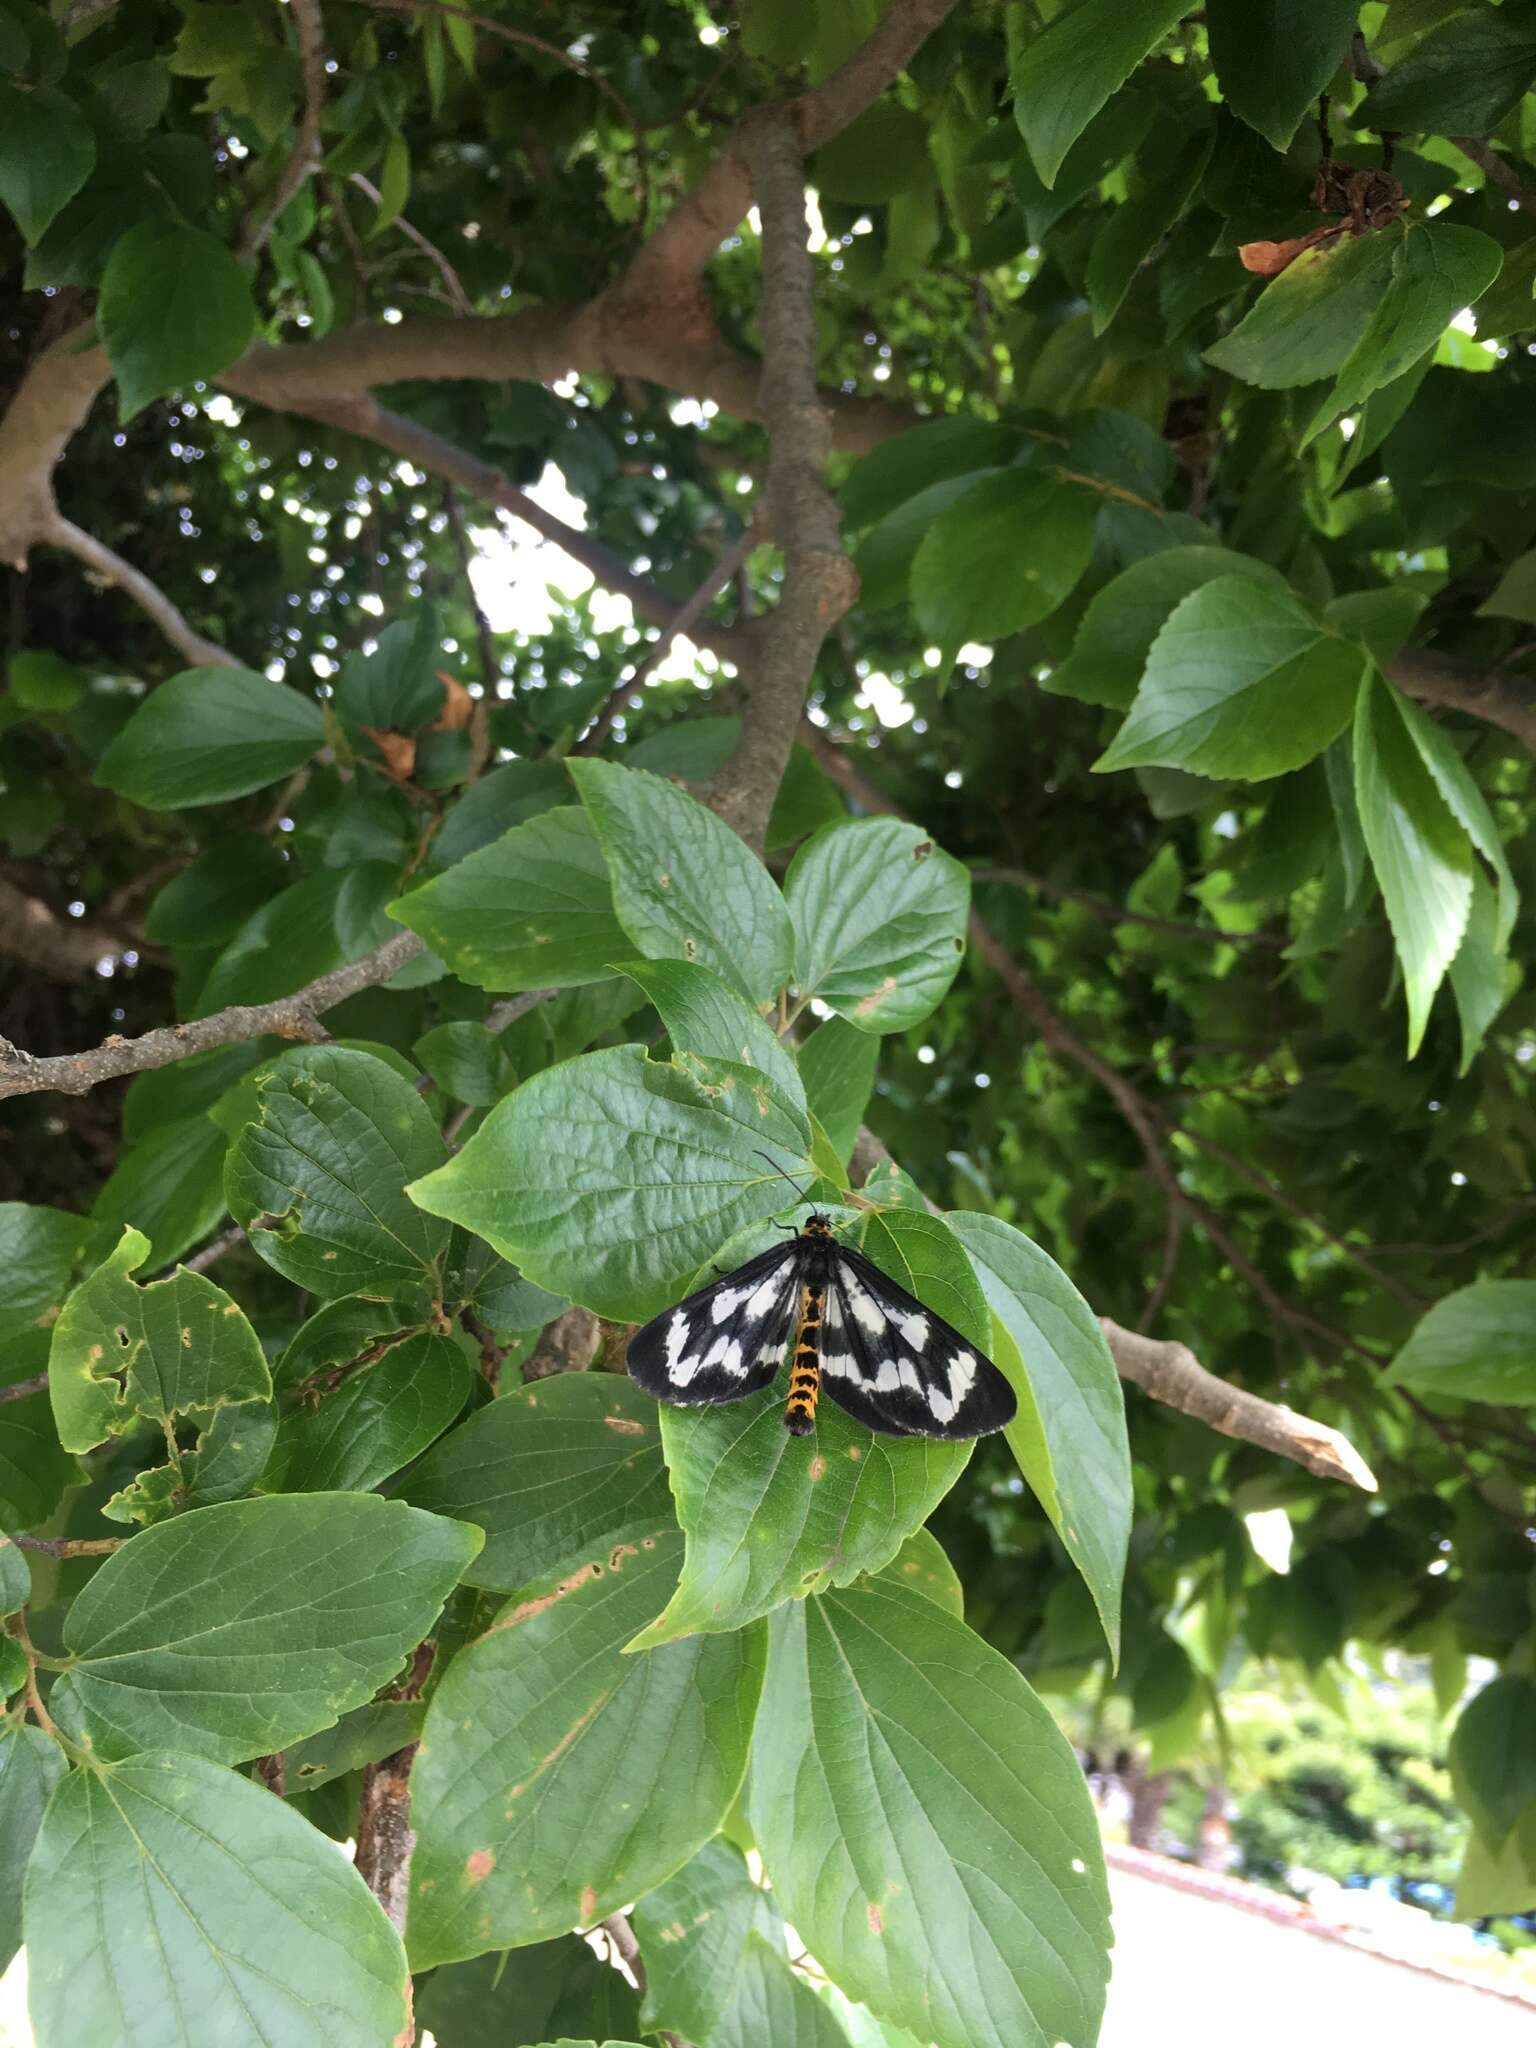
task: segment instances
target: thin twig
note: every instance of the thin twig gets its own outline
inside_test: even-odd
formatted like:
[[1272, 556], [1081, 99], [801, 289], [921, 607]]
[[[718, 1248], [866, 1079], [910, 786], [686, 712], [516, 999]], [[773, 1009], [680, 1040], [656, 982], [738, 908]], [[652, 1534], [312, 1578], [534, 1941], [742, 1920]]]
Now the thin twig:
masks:
[[56, 511], [35, 538], [75, 556], [107, 584], [116, 586], [146, 613], [168, 641], [194, 666], [240, 666], [227, 649], [197, 633], [176, 605], [149, 578], [93, 536]]
[[[392, 225], [431, 260], [443, 278], [449, 297], [457, 312], [467, 315], [473, 314], [474, 308], [458, 274], [445, 254], [402, 214], [397, 215]], [[358, 189], [377, 207], [382, 206], [382, 197], [378, 188], [362, 173], [354, 172], [349, 175], [349, 182]]]
[[10, 1539], [17, 1547], [57, 1558], [72, 1558], [110, 1554], [119, 1548], [128, 1538], [85, 1539], [43, 1538], [21, 1533], [12, 1533]]
[[1163, 1253], [1157, 1278], [1146, 1299], [1137, 1325], [1137, 1334], [1145, 1334], [1165, 1306], [1171, 1290], [1186, 1223], [1186, 1213], [1182, 1205], [1170, 1203], [1166, 1209], [1165, 1234]]
[[246, 1240], [246, 1232], [242, 1227], [235, 1225], [226, 1230], [197, 1252], [181, 1262], [182, 1269], [189, 1272], [204, 1273], [228, 1253]]
[[677, 638], [688, 633], [716, 597], [734, 580], [758, 540], [753, 528], [748, 527], [715, 562], [708, 574], [658, 634], [639, 663], [624, 673], [575, 749], [578, 754], [599, 754], [626, 699], [634, 695], [660, 664]]
[[325, 52], [319, 0], [287, 0], [298, 44], [303, 88], [303, 102], [293, 150], [276, 185], [264, 207], [253, 214], [241, 238], [239, 253], [248, 262], [261, 251], [274, 223], [318, 166], [320, 159], [320, 129], [324, 102]]
[[1536, 214], [1536, 192], [1531, 189], [1508, 162], [1485, 142], [1475, 137], [1450, 137], [1453, 146], [1481, 170], [1488, 181], [1496, 185], [1509, 196], [1520, 209]]
[[0, 1387], [0, 1404], [20, 1401], [46, 1391], [49, 1385], [49, 1375], [45, 1372]]
[[[601, 1929], [610, 1944], [613, 1955], [624, 1967], [641, 1997], [645, 1997], [648, 1985], [648, 1979], [641, 1950], [628, 1917], [621, 1913], [614, 1913], [601, 1922]], [[691, 2048], [681, 2035], [667, 2029], [656, 2029], [657, 2038], [669, 2048]], [[764, 2048], [771, 2048], [771, 2044], [764, 2044]]]
[[261, 1005], [240, 1005], [188, 1023], [159, 1028], [136, 1038], [109, 1037], [99, 1048], [77, 1054], [35, 1057], [0, 1039], [0, 1098], [49, 1091], [80, 1095], [107, 1080], [169, 1065], [209, 1049], [243, 1042], [269, 1034], [296, 1041], [323, 1042], [326, 1036], [318, 1016], [363, 989], [381, 984], [424, 950], [424, 942], [413, 932], [402, 932], [359, 960], [336, 969], [289, 996]]

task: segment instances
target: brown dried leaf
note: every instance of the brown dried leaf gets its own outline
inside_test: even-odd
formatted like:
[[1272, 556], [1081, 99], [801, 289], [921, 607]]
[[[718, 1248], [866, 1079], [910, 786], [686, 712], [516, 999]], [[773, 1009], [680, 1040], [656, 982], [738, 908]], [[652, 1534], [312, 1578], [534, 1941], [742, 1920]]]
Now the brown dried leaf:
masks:
[[360, 729], [374, 742], [392, 779], [402, 783], [410, 780], [415, 767], [416, 741], [391, 729], [380, 729], [364, 726]]
[[1332, 224], [1312, 229], [1305, 236], [1278, 241], [1257, 241], [1240, 245], [1237, 252], [1244, 267], [1250, 272], [1269, 278], [1279, 275], [1306, 249], [1332, 239], [1342, 232], [1342, 224]]
[[435, 673], [445, 689], [445, 703], [443, 711], [429, 729], [435, 731], [462, 730], [469, 726], [475, 707], [475, 699], [458, 679], [447, 672], [439, 670]]

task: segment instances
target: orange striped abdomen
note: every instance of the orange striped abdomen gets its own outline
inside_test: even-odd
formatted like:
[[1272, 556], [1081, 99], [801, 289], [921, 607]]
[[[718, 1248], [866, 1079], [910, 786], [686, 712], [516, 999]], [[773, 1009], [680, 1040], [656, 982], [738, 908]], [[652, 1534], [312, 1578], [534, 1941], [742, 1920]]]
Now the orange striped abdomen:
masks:
[[799, 1437], [813, 1431], [820, 1383], [819, 1351], [823, 1290], [819, 1283], [803, 1286], [799, 1324], [791, 1362], [790, 1386], [784, 1421], [786, 1429]]

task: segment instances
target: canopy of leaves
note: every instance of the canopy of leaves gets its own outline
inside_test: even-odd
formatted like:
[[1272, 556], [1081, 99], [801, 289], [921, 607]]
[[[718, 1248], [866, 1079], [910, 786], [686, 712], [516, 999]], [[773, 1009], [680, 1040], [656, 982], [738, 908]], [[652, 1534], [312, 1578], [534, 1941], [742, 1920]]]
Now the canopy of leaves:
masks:
[[[785, 1960], [781, 1908], [877, 2039], [1091, 2047], [1106, 1973], [1102, 1875], [1091, 1811], [1052, 1719], [1092, 1700], [1155, 1767], [1232, 1757], [1232, 1694], [1296, 1686], [1329, 1703], [1360, 1659], [1425, 1659], [1449, 1736], [1448, 1793], [1427, 1735], [1379, 1802], [1392, 1844], [1440, 1877], [1460, 1829], [1464, 1913], [1536, 1906], [1536, 1379], [1532, 756], [1536, 740], [1536, 30], [1524, 0], [1451, 6], [758, 0], [731, 13], [665, 0], [555, 0], [537, 14], [414, 0], [55, 7], [0, 0], [0, 556], [10, 567], [0, 737], [0, 1528], [1, 1532], [0, 1951], [27, 1932], [41, 2048], [117, 2035], [133, 2007], [203, 2012], [193, 2035], [298, 2026], [259, 1968], [282, 1953], [316, 2040], [393, 2040], [410, 1966], [444, 2048], [494, 2010], [519, 2041], [624, 2039], [654, 2021], [711, 2044], [844, 2036]], [[620, 1374], [627, 1328], [770, 1242], [812, 1202], [1014, 1382], [1017, 1418], [971, 1451], [859, 1432], [837, 1410], [809, 1443], [784, 1435], [775, 1401], [663, 1414]], [[637, 1895], [645, 2003], [574, 1938]], [[1259, 1873], [1303, 1847], [1296, 1766], [1242, 1840]], [[709, 1886], [727, 1894], [708, 1940], [671, 1932]], [[1287, 1518], [1290, 1571], [1249, 1540], [1258, 1513]], [[1397, 1805], [1433, 1795], [1433, 1845], [1409, 1843]], [[134, 1928], [193, 1897], [155, 1959]], [[950, 1846], [986, 1838], [991, 1879], [972, 1887]], [[939, 1716], [957, 1768], [937, 1772], [921, 1737]], [[78, 1941], [99, 1919], [136, 1975]], [[318, 1836], [359, 1843], [358, 1883]], [[1329, 1808], [1381, 1791], [1338, 1775]]]

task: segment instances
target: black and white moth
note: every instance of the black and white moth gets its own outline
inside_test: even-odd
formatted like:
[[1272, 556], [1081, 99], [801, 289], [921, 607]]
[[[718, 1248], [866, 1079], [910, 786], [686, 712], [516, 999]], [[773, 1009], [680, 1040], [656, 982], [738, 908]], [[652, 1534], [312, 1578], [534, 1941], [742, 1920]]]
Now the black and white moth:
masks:
[[1015, 1416], [1016, 1396], [1004, 1376], [953, 1328], [890, 1280], [868, 1258], [838, 1241], [825, 1217], [812, 1213], [796, 1238], [757, 1257], [643, 1325], [629, 1341], [626, 1364], [634, 1381], [660, 1401], [683, 1407], [736, 1401], [771, 1384], [794, 1338], [784, 1426], [796, 1436], [812, 1432], [820, 1386], [856, 1421], [871, 1430], [898, 1436], [967, 1439], [1000, 1429]]

